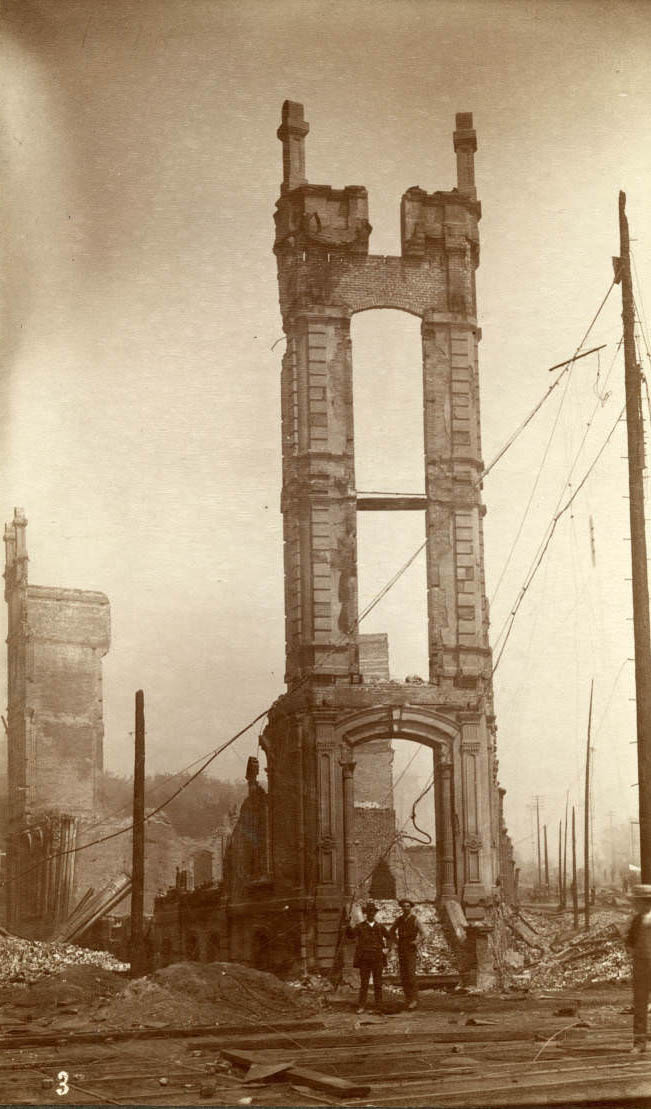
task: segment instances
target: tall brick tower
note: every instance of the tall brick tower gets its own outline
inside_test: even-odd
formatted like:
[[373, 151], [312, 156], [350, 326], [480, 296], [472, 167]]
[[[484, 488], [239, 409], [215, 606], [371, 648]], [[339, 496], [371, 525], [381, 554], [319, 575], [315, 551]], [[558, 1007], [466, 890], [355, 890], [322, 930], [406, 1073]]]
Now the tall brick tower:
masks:
[[[262, 742], [267, 755], [272, 860], [268, 883], [231, 908], [245, 930], [245, 917], [277, 909], [286, 921], [295, 920], [295, 942], [306, 964], [326, 968], [332, 960], [343, 905], [359, 887], [353, 839], [356, 753], [375, 740], [413, 739], [431, 748], [434, 756], [438, 890], [440, 912], [454, 937], [480, 955], [490, 923], [490, 906], [509, 881], [500, 871], [502, 846], [483, 557], [480, 430], [475, 273], [479, 260], [478, 223], [481, 213], [474, 182], [476, 138], [471, 114], [457, 114], [454, 142], [457, 160], [457, 187], [430, 193], [416, 186], [407, 190], [401, 201], [401, 256], [391, 257], [369, 255], [368, 192], [359, 185], [341, 189], [307, 183], [304, 146], [309, 127], [300, 104], [286, 101], [278, 134], [282, 143], [284, 176], [275, 216], [280, 305], [287, 342], [281, 375], [287, 692], [274, 704]], [[353, 313], [376, 308], [398, 308], [422, 318], [426, 495], [404, 498], [358, 497], [355, 481], [350, 323]], [[357, 511], [394, 509], [422, 511], [426, 538], [430, 682], [421, 685], [365, 681], [358, 660], [356, 525]]]
[[70, 854], [49, 858], [74, 847], [83, 824], [96, 817], [98, 777], [103, 767], [102, 659], [108, 650], [110, 638], [110, 611], [108, 599], [103, 593], [29, 585], [26, 520], [21, 509], [16, 509], [12, 522], [5, 527], [5, 596], [8, 607], [8, 800], [9, 834], [7, 848], [7, 913], [9, 925], [28, 935], [47, 936], [70, 910], [87, 857]]

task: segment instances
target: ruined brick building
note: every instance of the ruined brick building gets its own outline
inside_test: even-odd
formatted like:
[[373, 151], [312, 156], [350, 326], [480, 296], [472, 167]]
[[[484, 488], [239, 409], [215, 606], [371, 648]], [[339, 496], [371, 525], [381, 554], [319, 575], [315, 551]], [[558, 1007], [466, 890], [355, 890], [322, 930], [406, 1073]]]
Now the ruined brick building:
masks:
[[[456, 115], [457, 186], [443, 192], [409, 188], [401, 201], [401, 256], [370, 255], [367, 189], [308, 184], [304, 141], [309, 130], [300, 103], [284, 103], [280, 130], [284, 175], [277, 207], [275, 245], [281, 310], [287, 342], [281, 374], [287, 690], [272, 707], [261, 741], [267, 759], [268, 795], [264, 799], [267, 836], [250, 868], [226, 889], [231, 957], [247, 961], [264, 936], [270, 965], [302, 964], [326, 969], [332, 964], [344, 905], [360, 892], [359, 815], [370, 760], [382, 760], [390, 782], [390, 743], [413, 740], [431, 749], [435, 769], [436, 881], [439, 913], [450, 937], [482, 964], [494, 903], [512, 890], [513, 864], [497, 779], [496, 734], [484, 575], [482, 480], [475, 273], [479, 260], [479, 205], [474, 178], [475, 133], [471, 114]], [[424, 396], [425, 495], [406, 497], [358, 496], [355, 481], [350, 323], [354, 313], [381, 308], [399, 309], [421, 318]], [[384, 671], [369, 681], [360, 662], [357, 596], [356, 521], [359, 510], [414, 510], [423, 513], [427, 565], [429, 680], [421, 684], [389, 682]]]
[[[21, 934], [45, 939], [57, 934], [79, 901], [92, 889], [97, 895], [123, 883], [131, 868], [131, 808], [116, 812], [103, 811], [100, 786], [103, 769], [103, 739], [102, 660], [110, 644], [110, 607], [106, 595], [97, 592], [38, 586], [29, 584], [25, 515], [18, 508], [6, 529], [5, 595], [8, 608], [7, 658], [8, 662], [7, 768], [8, 826], [5, 911], [8, 928]], [[180, 835], [162, 812], [146, 824], [145, 909], [150, 913], [155, 895], [172, 881], [176, 870], [194, 862], [200, 885], [221, 857], [215, 841], [204, 842]], [[125, 917], [131, 908], [128, 894], [115, 906], [118, 916]]]
[[31, 585], [28, 580], [27, 521], [21, 509], [16, 509], [12, 522], [5, 527], [5, 596], [8, 607], [8, 707], [7, 728], [8, 768], [7, 924], [24, 934], [47, 935], [68, 916], [80, 887], [87, 880], [85, 856], [68, 853], [46, 862], [49, 856], [75, 848], [83, 826], [96, 818], [98, 785], [103, 763], [102, 659], [110, 644], [110, 612], [108, 599], [103, 593]]

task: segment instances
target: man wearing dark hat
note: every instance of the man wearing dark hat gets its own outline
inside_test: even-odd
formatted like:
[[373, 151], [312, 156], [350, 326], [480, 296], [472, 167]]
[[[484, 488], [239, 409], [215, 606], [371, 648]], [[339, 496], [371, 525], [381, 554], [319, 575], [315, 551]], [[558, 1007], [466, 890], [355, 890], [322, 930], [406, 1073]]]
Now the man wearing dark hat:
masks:
[[627, 946], [632, 956], [633, 970], [633, 1036], [634, 1042], [633, 1051], [637, 1053], [645, 1053], [647, 1040], [647, 1009], [651, 984], [651, 885], [635, 885], [632, 891], [635, 913], [632, 919], [626, 939]]
[[357, 940], [353, 966], [359, 969], [360, 983], [358, 1006], [357, 1012], [361, 1013], [365, 1011], [370, 977], [373, 976], [374, 997], [376, 1008], [382, 1005], [382, 976], [387, 946], [387, 934], [385, 928], [376, 921], [377, 906], [370, 901], [362, 908], [366, 919], [355, 925], [349, 924], [347, 934]]
[[418, 991], [416, 973], [417, 954], [420, 946], [424, 939], [424, 929], [413, 911], [413, 902], [408, 899], [403, 899], [398, 902], [402, 912], [391, 927], [389, 934], [390, 942], [396, 939], [398, 954], [401, 982], [408, 1009], [412, 1010], [416, 1008]]

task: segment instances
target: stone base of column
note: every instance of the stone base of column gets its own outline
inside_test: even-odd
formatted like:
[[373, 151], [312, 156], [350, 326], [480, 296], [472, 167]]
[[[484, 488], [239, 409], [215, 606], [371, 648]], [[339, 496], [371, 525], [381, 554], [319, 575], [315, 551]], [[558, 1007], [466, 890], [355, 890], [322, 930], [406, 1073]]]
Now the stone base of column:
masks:
[[489, 925], [473, 926], [469, 929], [468, 940], [469, 944], [473, 950], [474, 976], [474, 985], [481, 990], [487, 990], [493, 988], [496, 983], [496, 975], [493, 954], [490, 943], [490, 934], [492, 930]]

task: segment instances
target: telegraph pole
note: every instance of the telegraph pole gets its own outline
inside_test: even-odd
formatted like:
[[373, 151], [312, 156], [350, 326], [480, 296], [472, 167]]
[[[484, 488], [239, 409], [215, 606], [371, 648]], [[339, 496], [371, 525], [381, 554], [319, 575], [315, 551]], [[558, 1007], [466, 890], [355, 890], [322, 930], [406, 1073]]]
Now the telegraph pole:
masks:
[[590, 926], [590, 746], [594, 679], [592, 679], [591, 684], [588, 723], [586, 753], [585, 787], [584, 822], [584, 893], [585, 903], [584, 907], [585, 919], [585, 930], [588, 931]]
[[572, 890], [573, 912], [573, 919], [574, 929], [578, 931], [579, 925], [579, 916], [578, 899], [577, 876], [576, 834], [575, 821], [575, 808], [573, 805], [572, 810]]
[[645, 465], [641, 389], [641, 370], [637, 360], [635, 340], [635, 313], [632, 283], [628, 221], [625, 213], [626, 195], [619, 191], [619, 217], [620, 251], [615, 280], [622, 284], [622, 310], [625, 368], [626, 414], [628, 451], [629, 503], [631, 542], [634, 644], [635, 648], [635, 668], [641, 875], [641, 883], [651, 883], [651, 630], [650, 626], [643, 479]]
[[559, 904], [559, 911], [563, 908], [562, 898], [563, 900], [562, 877], [562, 821], [559, 821], [558, 840], [558, 882]]
[[545, 824], [543, 829], [544, 833], [544, 858], [545, 880], [545, 885], [547, 896], [549, 893], [549, 872], [548, 855], [547, 832], [547, 825]]
[[145, 973], [144, 922], [144, 863], [145, 841], [144, 802], [145, 770], [145, 739], [144, 694], [140, 689], [135, 695], [135, 733], [132, 856], [131, 927], [130, 938], [130, 969], [131, 977], [138, 977]]
[[567, 903], [567, 843], [568, 821], [568, 801], [566, 796], [564, 831], [563, 856], [563, 883], [562, 906], [565, 910]]
[[537, 858], [538, 880], [538, 888], [540, 889], [542, 885], [541, 858], [540, 831], [539, 800], [540, 800], [537, 795], [535, 799], [536, 803], [537, 840]]

